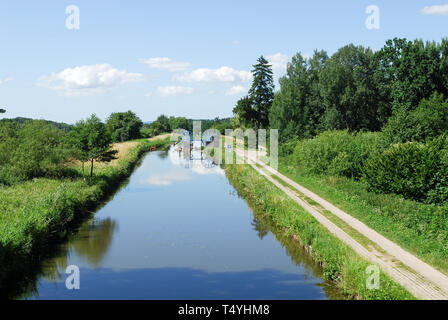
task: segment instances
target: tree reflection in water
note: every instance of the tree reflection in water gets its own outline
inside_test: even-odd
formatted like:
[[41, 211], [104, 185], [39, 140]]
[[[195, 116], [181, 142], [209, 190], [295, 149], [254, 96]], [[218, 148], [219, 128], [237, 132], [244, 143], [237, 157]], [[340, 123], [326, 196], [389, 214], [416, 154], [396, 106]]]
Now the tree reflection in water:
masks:
[[270, 232], [269, 228], [264, 225], [258, 218], [254, 216], [253, 221], [251, 224], [253, 227], [254, 231], [256, 231], [259, 238], [262, 239]]
[[117, 224], [112, 218], [108, 218], [104, 219], [92, 219], [80, 228], [79, 232], [75, 239], [67, 244], [64, 249], [65, 254], [61, 254], [49, 261], [44, 267], [44, 273], [47, 280], [57, 281], [61, 279], [61, 273], [65, 278], [65, 270], [67, 266], [68, 254], [71, 251], [75, 251], [78, 256], [86, 260], [90, 267], [95, 268], [101, 265], [102, 262], [110, 247], [113, 237], [114, 232], [117, 230]]

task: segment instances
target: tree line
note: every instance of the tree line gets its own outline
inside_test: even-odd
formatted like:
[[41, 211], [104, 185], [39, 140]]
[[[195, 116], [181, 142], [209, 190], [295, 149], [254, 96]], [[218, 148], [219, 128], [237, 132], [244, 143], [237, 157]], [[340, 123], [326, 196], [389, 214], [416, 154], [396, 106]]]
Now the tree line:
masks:
[[[20, 117], [12, 119], [0, 119], [0, 185], [9, 185], [39, 177], [67, 177], [77, 174], [67, 165], [72, 160], [77, 160], [81, 162], [83, 175], [85, 170], [85, 164], [89, 164], [89, 175], [93, 176], [95, 162], [109, 162], [116, 158], [116, 153], [113, 149], [113, 143], [122, 142], [142, 138], [148, 138], [163, 133], [169, 133], [176, 129], [184, 129], [192, 131], [194, 120], [183, 117], [168, 117], [164, 115], [159, 116], [156, 121], [146, 125], [133, 111], [111, 113], [104, 123], [94, 114], [88, 118], [77, 122], [73, 125], [45, 120], [36, 120]], [[233, 119], [222, 119], [216, 118], [211, 120], [201, 120], [202, 130], [206, 130], [213, 127], [223, 132], [233, 125]]]
[[39, 177], [65, 177], [77, 174], [66, 165], [72, 160], [80, 160], [84, 172], [84, 163], [90, 162], [90, 177], [94, 172], [94, 162], [108, 162], [114, 159], [117, 152], [112, 149], [113, 142], [121, 142], [141, 138], [141, 130], [143, 123], [132, 111], [118, 113], [112, 113], [104, 123], [95, 115], [71, 125], [42, 120], [33, 120], [24, 118], [4, 119], [0, 120], [0, 185], [9, 185]]
[[262, 56], [253, 67], [253, 84], [247, 95], [238, 101], [234, 109], [235, 116], [240, 125], [250, 128], [268, 127], [279, 130], [280, 152], [292, 164], [305, 170], [309, 173], [341, 176], [364, 181], [370, 190], [380, 193], [396, 193], [415, 200], [431, 203], [447, 203], [448, 196], [448, 40], [444, 39], [439, 43], [395, 38], [386, 42], [383, 48], [377, 51], [352, 44], [345, 46], [330, 56], [324, 51], [315, 51], [312, 57], [306, 59], [298, 52], [288, 64], [286, 74], [279, 79], [280, 89], [274, 93], [271, 66]]
[[204, 131], [211, 128], [219, 130], [223, 135], [226, 129], [232, 129], [237, 127], [237, 124], [234, 118], [226, 118], [222, 119], [218, 118], [212, 119], [188, 119], [184, 117], [177, 117], [171, 116], [169, 117], [163, 114], [162, 113], [155, 121], [148, 124], [144, 124], [142, 130], [142, 136], [148, 138], [165, 133], [170, 133], [177, 129], [184, 129], [193, 132], [193, 121], [201, 121], [201, 130]]
[[296, 138], [310, 138], [325, 130], [379, 131], [387, 124], [390, 118], [404, 118], [403, 114], [414, 111], [424, 99], [430, 99], [433, 94], [437, 93], [444, 97], [448, 97], [448, 40], [444, 39], [439, 43], [419, 40], [411, 41], [396, 38], [387, 42], [383, 48], [375, 52], [371, 49], [351, 44], [340, 49], [330, 57], [325, 51], [315, 51], [312, 57], [306, 60], [299, 52], [288, 63], [286, 75], [279, 79], [280, 89], [274, 93], [271, 67], [262, 56], [253, 67], [254, 80], [248, 95], [239, 100], [234, 110], [235, 115], [243, 126], [255, 128], [268, 127], [279, 129], [281, 142]]

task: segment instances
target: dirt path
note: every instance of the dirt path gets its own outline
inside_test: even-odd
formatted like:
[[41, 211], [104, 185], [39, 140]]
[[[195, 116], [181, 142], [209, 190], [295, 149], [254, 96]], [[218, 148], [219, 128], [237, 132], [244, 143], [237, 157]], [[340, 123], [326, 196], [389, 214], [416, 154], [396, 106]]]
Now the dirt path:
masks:
[[159, 135], [148, 139], [150, 141], [163, 140], [171, 136], [172, 135], [168, 133], [168, 134]]
[[[258, 172], [283, 191], [292, 199], [298, 203], [308, 212], [312, 215], [335, 236], [355, 250], [360, 256], [377, 265], [392, 278], [403, 286], [417, 298], [430, 300], [439, 299], [448, 300], [448, 277], [442, 273], [386, 238], [357, 219], [351, 216], [309, 190], [298, 184], [258, 159], [253, 154], [249, 154], [249, 164]], [[329, 214], [344, 222], [352, 229], [359, 233], [374, 245], [362, 244], [333, 222], [317, 208], [307, 202], [306, 198], [313, 200]], [[378, 251], [375, 247], [380, 248]]]

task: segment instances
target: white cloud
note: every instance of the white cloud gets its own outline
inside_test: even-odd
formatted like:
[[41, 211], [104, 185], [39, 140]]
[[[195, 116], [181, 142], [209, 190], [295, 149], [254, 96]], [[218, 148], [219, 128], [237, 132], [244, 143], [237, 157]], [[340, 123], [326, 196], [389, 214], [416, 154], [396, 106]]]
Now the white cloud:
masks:
[[165, 86], [163, 87], [158, 87], [157, 89], [161, 97], [166, 97], [179, 95], [183, 94], [187, 94], [188, 95], [193, 93], [194, 92], [194, 88], [181, 86]]
[[289, 56], [286, 55], [281, 53], [275, 53], [277, 54], [270, 55], [266, 57], [269, 62], [272, 66], [272, 70], [273, 69], [275, 73], [275, 71], [284, 72], [286, 71], [287, 64], [289, 61]]
[[143, 64], [147, 64], [150, 68], [168, 70], [166, 71], [172, 72], [183, 71], [187, 69], [191, 66], [191, 64], [187, 62], [179, 62], [173, 61], [169, 58], [165, 57], [154, 57], [156, 58], [142, 59], [138, 60]]
[[239, 71], [229, 67], [224, 66], [216, 69], [212, 69], [202, 68], [194, 70], [192, 72], [181, 75], [175, 76], [174, 80], [178, 81], [187, 82], [210, 83], [225, 83], [246, 82], [251, 80], [252, 76], [250, 72], [246, 71]]
[[4, 79], [0, 79], [0, 85], [4, 84], [12, 80], [12, 78], [10, 77], [8, 77]]
[[278, 79], [286, 73], [287, 63], [289, 62], [290, 58], [290, 57], [284, 54], [280, 53], [275, 53], [277, 54], [270, 55], [266, 57], [269, 62], [272, 66], [272, 68], [274, 75], [274, 79]]
[[424, 7], [420, 12], [423, 14], [432, 15], [448, 15], [448, 4], [443, 4], [445, 5], [440, 5], [428, 6]]
[[237, 85], [239, 86], [234, 86], [229, 89], [226, 93], [226, 95], [230, 96], [239, 94], [245, 92], [247, 92], [247, 89], [245, 87], [241, 86]]
[[141, 181], [141, 184], [148, 184], [160, 186], [165, 186], [173, 184], [175, 182], [182, 181], [186, 181], [191, 179], [190, 175], [182, 171], [171, 171], [173, 172], [168, 172], [164, 174], [157, 174], [153, 175], [146, 179]]
[[107, 90], [129, 82], [143, 81], [143, 75], [138, 73], [130, 73], [125, 70], [119, 70], [108, 64], [96, 64], [94, 65], [89, 65], [79, 66], [72, 68], [67, 68], [60, 72], [54, 72], [49, 75], [40, 76], [37, 80], [37, 85], [50, 89], [67, 96], [76, 96], [96, 94], [105, 92]]

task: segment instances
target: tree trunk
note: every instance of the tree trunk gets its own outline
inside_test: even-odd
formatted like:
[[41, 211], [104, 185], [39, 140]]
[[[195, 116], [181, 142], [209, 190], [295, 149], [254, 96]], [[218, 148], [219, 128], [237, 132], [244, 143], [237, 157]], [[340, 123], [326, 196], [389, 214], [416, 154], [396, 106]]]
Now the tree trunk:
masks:
[[84, 161], [82, 161], [82, 170], [84, 176]]
[[92, 157], [91, 162], [91, 168], [90, 177], [94, 176], [93, 175], [93, 170], [94, 160]]

